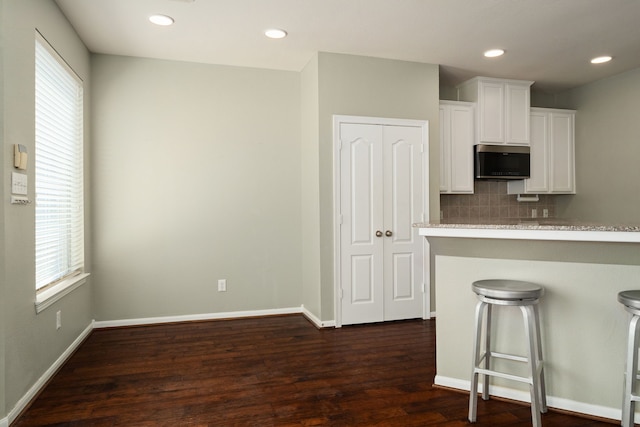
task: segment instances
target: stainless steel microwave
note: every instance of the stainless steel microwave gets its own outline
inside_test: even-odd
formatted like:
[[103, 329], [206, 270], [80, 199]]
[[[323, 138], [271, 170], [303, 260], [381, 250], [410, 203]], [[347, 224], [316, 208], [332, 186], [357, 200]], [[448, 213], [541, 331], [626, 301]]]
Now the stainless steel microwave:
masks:
[[476, 179], [524, 179], [530, 177], [530, 150], [528, 146], [499, 145], [477, 144], [474, 149], [474, 174]]

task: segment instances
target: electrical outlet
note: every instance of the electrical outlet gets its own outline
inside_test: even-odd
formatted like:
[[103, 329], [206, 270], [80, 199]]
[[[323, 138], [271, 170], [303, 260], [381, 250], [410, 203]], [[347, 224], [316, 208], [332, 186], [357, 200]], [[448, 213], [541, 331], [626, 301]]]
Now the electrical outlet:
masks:
[[61, 320], [61, 312], [59, 309], [56, 313], [56, 329], [60, 329], [62, 325]]
[[546, 209], [543, 209], [543, 216], [544, 218], [548, 218], [549, 214], [548, 213], [548, 209], [544, 208]]
[[531, 209], [531, 217], [533, 218], [537, 218], [537, 209], [533, 208], [535, 209]]
[[226, 279], [219, 279], [218, 282], [218, 291], [221, 292], [226, 292]]

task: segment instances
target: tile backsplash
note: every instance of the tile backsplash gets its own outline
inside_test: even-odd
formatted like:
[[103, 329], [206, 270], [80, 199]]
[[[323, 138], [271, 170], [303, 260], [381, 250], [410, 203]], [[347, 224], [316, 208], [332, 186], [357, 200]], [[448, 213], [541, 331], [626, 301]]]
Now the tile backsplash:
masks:
[[475, 189], [475, 194], [440, 194], [441, 221], [448, 223], [496, 223], [513, 221], [515, 219], [529, 219], [536, 218], [543, 219], [545, 209], [549, 218], [555, 218], [555, 197], [551, 195], [539, 195], [539, 202], [517, 202], [517, 195], [507, 195], [507, 181], [475, 181], [474, 185]]

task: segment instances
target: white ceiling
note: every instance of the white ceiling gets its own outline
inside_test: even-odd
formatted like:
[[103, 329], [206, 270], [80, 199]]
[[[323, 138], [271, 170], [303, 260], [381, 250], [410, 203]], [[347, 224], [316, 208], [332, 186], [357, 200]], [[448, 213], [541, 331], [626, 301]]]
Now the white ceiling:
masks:
[[[441, 64], [441, 81], [453, 85], [476, 75], [533, 80], [535, 89], [556, 92], [640, 67], [640, 0], [144, 0], [56, 0], [90, 51], [100, 53], [262, 68], [300, 71], [316, 51], [341, 53]], [[176, 20], [172, 27], [158, 27], [148, 22], [147, 17], [156, 13], [170, 15]], [[286, 29], [290, 36], [280, 40], [267, 39], [262, 32], [271, 27]], [[491, 60], [484, 58], [482, 52], [495, 46], [507, 50], [503, 57]], [[590, 58], [605, 54], [613, 56], [614, 60], [607, 64], [591, 65]]]

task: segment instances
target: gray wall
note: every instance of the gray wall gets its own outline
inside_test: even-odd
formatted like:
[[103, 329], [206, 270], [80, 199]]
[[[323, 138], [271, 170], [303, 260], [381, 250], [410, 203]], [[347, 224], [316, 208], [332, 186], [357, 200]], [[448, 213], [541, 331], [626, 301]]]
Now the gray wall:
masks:
[[[88, 88], [89, 70], [89, 53], [52, 0], [2, 0], [0, 29], [3, 63], [1, 124], [2, 136], [2, 206], [0, 216], [3, 221], [3, 229], [0, 233], [2, 248], [0, 295], [1, 304], [0, 335], [0, 367], [3, 371], [0, 375], [0, 419], [7, 415], [17, 403], [52, 364], [91, 323], [91, 281], [60, 300], [40, 314], [35, 314], [34, 229], [34, 205], [22, 206], [9, 204], [9, 192], [12, 167], [13, 143], [26, 144], [30, 157], [28, 169], [29, 197], [34, 199], [34, 61], [35, 29], [38, 28], [85, 82], [85, 143], [88, 157], [90, 122], [88, 106], [91, 97]], [[62, 310], [62, 328], [56, 331], [55, 316], [57, 310]], [[86, 253], [87, 264], [91, 263], [90, 252]], [[89, 176], [90, 170], [87, 166], [84, 173]], [[85, 226], [91, 227], [88, 219]]]
[[559, 215], [568, 218], [611, 223], [640, 223], [640, 168], [638, 164], [640, 157], [640, 126], [638, 100], [640, 96], [640, 68], [622, 74], [571, 90], [567, 94], [571, 108], [576, 109], [576, 180], [577, 194], [573, 196], [561, 196], [556, 204]]
[[[96, 320], [113, 320], [297, 307], [301, 306], [301, 224], [300, 73], [101, 55], [93, 55], [92, 60], [94, 143], [92, 201], [94, 206], [93, 249], [96, 261], [93, 270]], [[227, 292], [217, 292], [217, 279], [227, 279]]]
[[333, 114], [425, 120], [429, 120], [430, 215], [436, 219], [439, 211], [439, 136], [438, 119], [439, 115], [438, 74], [439, 67], [435, 65], [328, 53], [320, 53], [318, 63], [319, 95], [319, 169], [321, 280], [321, 320], [334, 319], [333, 246]]
[[[5, 267], [5, 227], [4, 214], [5, 208], [3, 205], [0, 209], [0, 251], [0, 420], [6, 413], [5, 404], [6, 404], [5, 370], [5, 323], [9, 320], [6, 316], [6, 311], [4, 307], [6, 298], [5, 293], [6, 282]], [[5, 101], [4, 90], [4, 47], [6, 35], [2, 28], [4, 28], [4, 0], [0, 0], [0, 141], [5, 141], [4, 122]], [[5, 189], [10, 185], [7, 179], [5, 160], [5, 153], [8, 147], [5, 144], [0, 151], [0, 167], [3, 172], [0, 178], [0, 200], [5, 200]]]
[[319, 319], [321, 311], [321, 297], [320, 240], [320, 218], [319, 181], [320, 175], [319, 166], [319, 124], [318, 120], [319, 112], [318, 63], [318, 56], [316, 53], [301, 72], [301, 199], [302, 227], [301, 231], [302, 247], [302, 280], [303, 304], [307, 310]]

